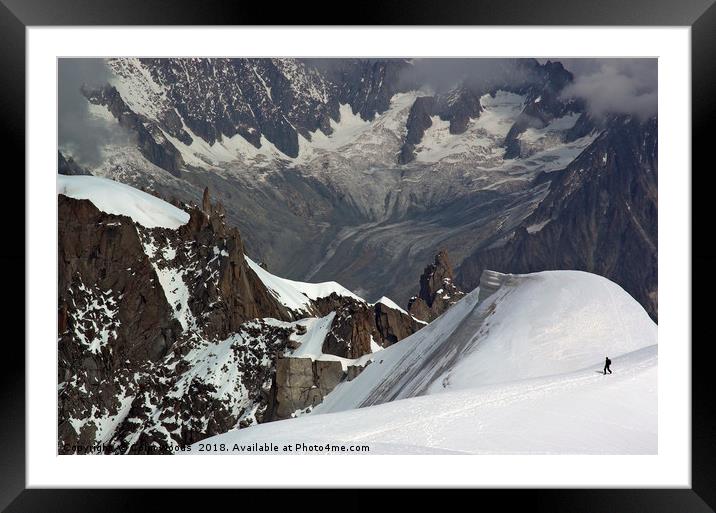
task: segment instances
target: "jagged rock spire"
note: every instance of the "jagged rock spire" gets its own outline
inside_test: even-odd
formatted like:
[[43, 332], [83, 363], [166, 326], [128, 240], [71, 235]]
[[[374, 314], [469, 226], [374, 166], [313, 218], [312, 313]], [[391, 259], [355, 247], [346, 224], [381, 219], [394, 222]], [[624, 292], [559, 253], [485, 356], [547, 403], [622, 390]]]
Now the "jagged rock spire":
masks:
[[465, 295], [465, 293], [456, 287], [453, 282], [453, 271], [447, 251], [443, 249], [438, 252], [433, 262], [426, 267], [420, 278], [420, 290], [418, 295], [411, 298], [408, 305], [408, 311], [416, 318], [428, 322], [432, 321]]
[[426, 301], [428, 306], [432, 306], [437, 291], [443, 288], [443, 283], [446, 279], [452, 282], [453, 278], [453, 272], [447, 251], [445, 250], [440, 250], [434, 259], [434, 262], [426, 267], [420, 278], [420, 290], [419, 297]]
[[209, 188], [207, 185], [204, 190], [202, 200], [202, 210], [205, 214], [210, 215], [211, 211], [211, 206]]

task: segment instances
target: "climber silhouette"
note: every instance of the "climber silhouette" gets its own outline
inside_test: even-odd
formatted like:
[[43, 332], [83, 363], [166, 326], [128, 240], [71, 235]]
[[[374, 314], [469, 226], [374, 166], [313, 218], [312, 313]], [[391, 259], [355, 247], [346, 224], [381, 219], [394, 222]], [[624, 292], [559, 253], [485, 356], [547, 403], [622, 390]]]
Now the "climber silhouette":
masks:
[[612, 372], [610, 368], [611, 362], [611, 361], [607, 356], [605, 360], [604, 372], [605, 376], [607, 372], [608, 371], [610, 375]]

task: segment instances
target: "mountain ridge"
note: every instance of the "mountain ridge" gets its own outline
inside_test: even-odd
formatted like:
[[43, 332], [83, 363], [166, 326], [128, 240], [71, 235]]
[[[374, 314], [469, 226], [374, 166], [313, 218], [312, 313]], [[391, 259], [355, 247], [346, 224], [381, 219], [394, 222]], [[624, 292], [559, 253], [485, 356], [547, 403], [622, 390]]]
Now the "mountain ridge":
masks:
[[[86, 90], [100, 110], [106, 103], [124, 126], [142, 126], [137, 148], [123, 149], [107, 145], [105, 161], [87, 171], [187, 201], [199, 201], [206, 185], [225, 206], [228, 220], [241, 229], [246, 247], [282, 275], [298, 280], [337, 280], [372, 301], [387, 293], [403, 306], [411, 296], [412, 279], [440, 248], [448, 249], [454, 261], [458, 286], [473, 287], [480, 273], [471, 271], [473, 255], [485, 253], [492, 242], [511, 236], [547, 195], [549, 184], [606, 131], [619, 130], [619, 120], [594, 116], [582, 101], [562, 94], [575, 77], [559, 62], [512, 59], [493, 61], [487, 74], [456, 77], [454, 83], [436, 88], [418, 74], [415, 60], [243, 59], [225, 60], [119, 59], [109, 62], [115, 72], [110, 81], [129, 111], [117, 108]], [[624, 270], [586, 266], [628, 287], [656, 319], [655, 282], [649, 277], [648, 291], [629, 282]], [[572, 260], [555, 258], [548, 268], [571, 268]], [[538, 255], [533, 266], [499, 267], [504, 270], [537, 269]], [[411, 114], [422, 104], [426, 104], [420, 116]], [[656, 249], [645, 252], [648, 259], [655, 258]], [[638, 225], [627, 228], [639, 237]], [[634, 165], [623, 159], [616, 167]], [[629, 129], [639, 131], [636, 118]], [[636, 160], [650, 156], [633, 154]]]
[[59, 453], [68, 454], [102, 443], [108, 453], [171, 453], [174, 445], [188, 444], [237, 426], [276, 419], [294, 413], [284, 402], [305, 409], [322, 396], [303, 397], [300, 387], [295, 398], [281, 393], [295, 377], [291, 372], [275, 374], [281, 359], [302, 360], [291, 355], [306, 342], [307, 323], [330, 316], [316, 352], [307, 362], [319, 361], [317, 382], [324, 395], [340, 381], [360, 372], [368, 357], [424, 326], [388, 301], [371, 305], [334, 283], [310, 284], [289, 281], [273, 276], [246, 258], [239, 231], [226, 225], [222, 206], [211, 202], [206, 190], [203, 205], [173, 206], [149, 194], [96, 176], [58, 176], [58, 250], [59, 282], [58, 313]]

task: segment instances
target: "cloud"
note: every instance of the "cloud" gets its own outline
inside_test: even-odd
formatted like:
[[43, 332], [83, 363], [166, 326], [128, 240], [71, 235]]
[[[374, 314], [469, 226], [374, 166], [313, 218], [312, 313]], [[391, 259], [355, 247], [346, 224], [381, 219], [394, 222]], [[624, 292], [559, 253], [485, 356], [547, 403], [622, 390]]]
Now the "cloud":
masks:
[[534, 79], [531, 73], [531, 68], [525, 65], [530, 59], [469, 58], [419, 58], [412, 60], [413, 65], [406, 69], [401, 78], [401, 84], [416, 88], [428, 86], [436, 93], [445, 92], [460, 83], [465, 83], [478, 89], [486, 90], [497, 84], [507, 81], [513, 83], [524, 82]]
[[75, 58], [63, 58], [58, 61], [58, 141], [60, 150], [69, 155], [80, 164], [92, 166], [100, 163], [102, 159], [102, 146], [109, 144], [128, 146], [134, 144], [134, 136], [115, 121], [91, 115], [90, 104], [79, 90], [83, 84], [93, 87], [101, 86], [111, 81], [112, 75], [103, 59]]
[[644, 119], [657, 115], [658, 106], [658, 71], [656, 59], [557, 59], [570, 71], [574, 74], [574, 81], [563, 90], [562, 96], [566, 98], [580, 98], [584, 100], [590, 113], [597, 118], [612, 114], [629, 114]]

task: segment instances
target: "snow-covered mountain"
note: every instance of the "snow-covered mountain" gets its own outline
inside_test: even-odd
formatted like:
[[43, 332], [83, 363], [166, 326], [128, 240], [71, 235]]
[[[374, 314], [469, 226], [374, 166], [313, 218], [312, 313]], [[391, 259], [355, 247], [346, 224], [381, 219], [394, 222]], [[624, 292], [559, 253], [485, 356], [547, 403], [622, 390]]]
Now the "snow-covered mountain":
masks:
[[[584, 101], [568, 93], [576, 78], [559, 62], [513, 59], [466, 60], [440, 81], [421, 59], [117, 59], [105, 61], [107, 75], [98, 83], [76, 84], [77, 96], [94, 128], [92, 158], [84, 158], [81, 126], [72, 126], [76, 142], [62, 136], [58, 156], [59, 261], [58, 334], [58, 449], [63, 454], [98, 444], [108, 453], [162, 453], [207, 439], [240, 443], [278, 440], [369, 442], [375, 452], [495, 452], [654, 453], [656, 445], [657, 195], [657, 118], [595, 114]], [[614, 360], [614, 376], [597, 375], [607, 354]], [[602, 418], [607, 404], [613, 417]]]
[[[486, 270], [479, 286], [426, 328], [371, 357], [371, 363], [356, 379], [338, 385], [310, 415], [230, 432], [206, 440], [214, 448], [223, 443], [227, 453], [241, 452], [241, 448], [269, 442], [281, 448], [286, 442], [304, 444], [298, 452], [331, 452], [326, 446], [344, 447], [368, 445], [371, 453], [403, 454], [418, 453], [498, 453], [655, 454], [657, 450], [657, 327], [641, 306], [619, 286], [601, 277], [583, 272], [557, 271], [511, 276]], [[605, 356], [612, 358], [614, 374], [603, 376], [602, 367]]]
[[[591, 117], [582, 101], [561, 94], [574, 78], [560, 63], [520, 59], [492, 60], [488, 71], [462, 77], [452, 85], [436, 88], [416, 71], [415, 59], [114, 59], [107, 62], [111, 72], [107, 85], [82, 87], [91, 116], [132, 132], [136, 144], [126, 147], [109, 140], [99, 151], [103, 158], [85, 167], [90, 172], [185, 201], [199, 201], [206, 185], [225, 206], [228, 221], [241, 229], [249, 253], [258, 254], [278, 273], [295, 280], [338, 280], [352, 291], [373, 301], [386, 293], [403, 306], [415, 292], [413, 279], [441, 248], [449, 250], [456, 267], [456, 278], [462, 288], [473, 288], [479, 276], [474, 259], [462, 270], [464, 260], [513, 235], [547, 195], [553, 172], [563, 170], [594, 143], [600, 134], [618, 130], [622, 120]], [[527, 270], [574, 268], [600, 273], [626, 287], [656, 319], [656, 271], [650, 264], [642, 285], [634, 287], [624, 266], [597, 267], [588, 255], [578, 262], [558, 251], [549, 266], [538, 257]], [[654, 148], [644, 144], [639, 152], [613, 162], [613, 172], [651, 161], [649, 172], [656, 175]], [[636, 224], [626, 226], [626, 238], [643, 241]], [[611, 247], [597, 233], [590, 238], [590, 246]], [[648, 242], [640, 243], [639, 251], [656, 256]], [[525, 271], [522, 267], [507, 266], [504, 271]], [[637, 136], [639, 121], [628, 125]], [[629, 256], [628, 269], [640, 265]], [[638, 223], [656, 223], [653, 216]]]
[[476, 285], [484, 268], [522, 273], [563, 268], [584, 270], [611, 277], [643, 305], [652, 318], [657, 319], [658, 303], [658, 214], [657, 210], [658, 180], [657, 120], [642, 121], [622, 117], [614, 120], [612, 126], [600, 134], [594, 142], [563, 170], [552, 174], [548, 193], [537, 208], [510, 233], [495, 237], [464, 260], [460, 269], [459, 281], [469, 289]]
[[238, 426], [291, 416], [295, 411], [313, 407], [338, 383], [361, 372], [370, 354], [392, 345], [425, 325], [387, 299], [371, 304], [334, 282], [314, 283], [295, 282], [273, 275], [246, 256], [238, 230], [226, 226], [222, 205], [212, 204], [206, 190], [201, 206], [168, 203], [141, 190], [96, 176], [58, 176], [58, 253], [59, 257], [58, 338], [59, 453], [66, 454], [101, 443], [107, 453], [169, 453], [173, 445], [191, 443]]

